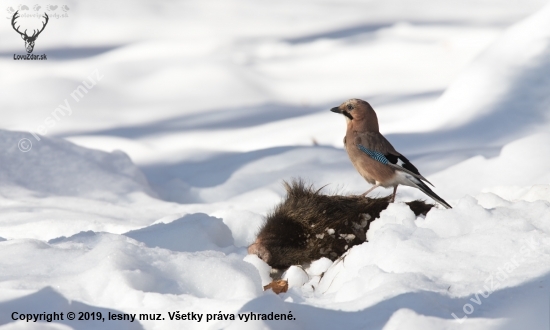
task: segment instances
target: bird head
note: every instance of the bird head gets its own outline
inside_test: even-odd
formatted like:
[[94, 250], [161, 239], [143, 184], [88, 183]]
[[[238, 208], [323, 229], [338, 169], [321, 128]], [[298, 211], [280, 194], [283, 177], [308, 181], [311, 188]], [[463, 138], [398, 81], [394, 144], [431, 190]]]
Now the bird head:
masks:
[[376, 114], [371, 106], [368, 102], [358, 99], [350, 99], [350, 100], [343, 102], [340, 106], [332, 108], [331, 111], [337, 113], [344, 115], [348, 124], [362, 131], [379, 131], [378, 122]]

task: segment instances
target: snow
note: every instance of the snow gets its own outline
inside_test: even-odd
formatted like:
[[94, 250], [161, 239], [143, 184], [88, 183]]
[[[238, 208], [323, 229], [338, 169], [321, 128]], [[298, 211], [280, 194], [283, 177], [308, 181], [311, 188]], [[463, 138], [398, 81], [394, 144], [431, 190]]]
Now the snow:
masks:
[[[335, 329], [549, 329], [550, 291], [550, 96], [550, 6], [541, 0], [469, 1], [283, 1], [269, 3], [245, 0], [166, 2], [102, 0], [91, 3], [68, 1], [69, 18], [52, 19], [35, 45], [35, 54], [48, 53], [48, 61], [14, 61], [12, 55], [23, 53], [23, 42], [6, 23], [0, 27], [0, 106], [3, 115], [0, 132], [0, 329]], [[270, 280], [270, 267], [256, 256], [247, 254], [246, 247], [253, 242], [266, 214], [285, 196], [282, 180], [300, 177], [329, 192], [359, 193], [369, 186], [358, 176], [343, 149], [344, 120], [327, 110], [354, 96], [368, 100], [377, 112], [382, 133], [437, 187], [433, 190], [453, 206], [416, 217], [403, 202], [427, 196], [412, 188], [399, 187], [397, 198], [370, 227], [367, 243], [352, 247], [336, 262], [323, 258], [306, 265], [290, 267], [282, 276], [289, 281], [289, 291], [278, 295], [262, 289]], [[12, 320], [12, 313], [91, 312], [122, 314], [160, 313], [165, 320], [24, 322]], [[237, 316], [249, 313], [293, 314], [291, 320], [242, 321]], [[168, 312], [203, 314], [203, 321], [171, 321]], [[75, 88], [94, 82], [81, 97], [72, 97]], [[206, 315], [233, 315], [236, 320], [206, 320]], [[379, 187], [372, 195], [382, 196], [390, 192]], [[37, 23], [31, 18], [21, 18], [22, 25]], [[51, 3], [35, 1], [44, 8]]]
[[195, 214], [191, 214], [166, 224], [162, 223], [153, 224], [151, 226], [125, 233], [124, 235], [144, 243], [150, 247], [160, 247], [168, 250], [193, 252], [207, 250], [216, 250], [220, 248], [231, 246], [234, 244], [233, 238], [230, 229], [223, 223], [222, 219], [210, 217], [208, 215], [199, 213]]

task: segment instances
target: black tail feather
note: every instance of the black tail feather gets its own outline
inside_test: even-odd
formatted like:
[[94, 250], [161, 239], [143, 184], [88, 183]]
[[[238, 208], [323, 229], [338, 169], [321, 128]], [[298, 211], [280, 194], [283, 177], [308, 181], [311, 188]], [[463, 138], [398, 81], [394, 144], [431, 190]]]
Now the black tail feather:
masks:
[[452, 208], [449, 204], [435, 193], [425, 184], [419, 180], [418, 181], [420, 182], [414, 182], [417, 186], [417, 188], [430, 197], [445, 207], [445, 208], [450, 209]]

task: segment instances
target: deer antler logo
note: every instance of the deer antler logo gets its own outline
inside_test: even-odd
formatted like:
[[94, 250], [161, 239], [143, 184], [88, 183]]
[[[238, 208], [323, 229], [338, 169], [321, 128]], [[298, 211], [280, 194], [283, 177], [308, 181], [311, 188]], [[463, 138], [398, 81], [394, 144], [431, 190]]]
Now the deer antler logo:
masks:
[[45, 12], [44, 15], [45, 20], [43, 23], [43, 27], [39, 30], [34, 30], [33, 28], [33, 33], [31, 36], [27, 35], [27, 31], [26, 29], [23, 33], [19, 31], [19, 25], [16, 29], [15, 24], [16, 24], [15, 20], [19, 18], [18, 14], [17, 10], [12, 17], [12, 21], [11, 23], [14, 30], [20, 34], [22, 39], [24, 39], [27, 53], [32, 53], [34, 46], [35, 41], [36, 39], [44, 29], [48, 22], [49, 18], [47, 14]]

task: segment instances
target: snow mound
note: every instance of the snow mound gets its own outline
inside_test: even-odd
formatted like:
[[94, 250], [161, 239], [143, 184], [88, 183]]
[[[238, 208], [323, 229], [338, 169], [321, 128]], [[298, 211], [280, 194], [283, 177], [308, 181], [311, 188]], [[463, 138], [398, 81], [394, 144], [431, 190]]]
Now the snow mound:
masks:
[[[476, 156], [429, 177], [436, 182], [447, 183], [442, 185], [437, 190], [440, 195], [450, 198], [458, 198], [468, 194], [476, 194], [482, 191], [487, 192], [494, 192], [508, 199], [514, 199], [527, 198], [531, 201], [538, 199], [548, 200], [548, 195], [541, 186], [537, 189], [543, 189], [538, 193], [531, 191], [527, 197], [527, 190], [533, 185], [544, 182], [550, 182], [550, 172], [547, 167], [540, 164], [550, 164], [550, 148], [543, 147], [550, 145], [550, 133], [539, 133], [511, 142], [503, 147], [499, 156], [488, 159], [482, 156]], [[521, 194], [526, 194], [523, 198]]]
[[121, 151], [106, 152], [84, 148], [58, 138], [39, 137], [39, 141], [32, 134], [0, 130], [2, 150], [0, 157], [2, 168], [0, 172], [0, 203], [4, 217], [9, 220], [0, 223], [2, 237], [9, 239], [20, 238], [32, 238], [46, 240], [62, 236], [69, 236], [84, 231], [107, 232], [119, 234], [149, 225], [161, 218], [171, 214], [186, 214], [176, 206], [156, 199], [143, 174], [132, 162], [128, 156]]
[[339, 302], [352, 301], [361, 297], [365, 302], [373, 298], [372, 291], [394, 295], [400, 292], [423, 290], [462, 297], [476, 292], [484, 286], [484, 280], [493, 273], [504, 272], [502, 287], [517, 285], [523, 281], [529, 272], [531, 277], [541, 276], [550, 271], [550, 266], [541, 264], [542, 260], [550, 259], [550, 203], [542, 201], [531, 202], [521, 201], [485, 208], [474, 197], [466, 197], [459, 200], [455, 208], [450, 210], [432, 209], [425, 218], [415, 217], [405, 204], [391, 204], [372, 225], [368, 233], [369, 242], [353, 247], [343, 260], [344, 268], [335, 267], [329, 271], [333, 275], [324, 277], [321, 282], [322, 292], [334, 293], [334, 299]]
[[0, 181], [2, 192], [9, 193], [10, 189], [21, 187], [44, 196], [58, 195], [65, 196], [82, 197], [99, 200], [114, 201], [132, 192], [143, 192], [149, 194], [153, 194], [144, 175], [132, 162], [128, 156], [119, 150], [111, 153], [84, 148], [63, 140], [40, 137], [40, 142], [30, 133], [15, 132], [0, 130], [0, 147], [3, 151], [0, 155], [2, 166], [0, 173]]
[[175, 251], [193, 252], [207, 250], [216, 250], [233, 245], [234, 241], [230, 230], [224, 223], [222, 219], [211, 217], [203, 213], [187, 215], [170, 223], [160, 223], [144, 228], [125, 233], [124, 235], [144, 243], [150, 247], [159, 247]]
[[[170, 300], [172, 295], [178, 296], [182, 299], [187, 296], [216, 299], [250, 299], [261, 293], [261, 283], [259, 275], [253, 266], [242, 260], [242, 255], [232, 254], [227, 255], [218, 251], [180, 252], [159, 248], [150, 248], [126, 236], [113, 234], [91, 232], [46, 243], [38, 240], [18, 239], [1, 242], [0, 264], [5, 270], [2, 275], [4, 289], [15, 289], [38, 290], [50, 285], [65, 296], [82, 301], [92, 301], [97, 304], [117, 305], [126, 309], [142, 306], [149, 299], [153, 297], [163, 300]], [[163, 298], [158, 295], [147, 293], [169, 294]], [[2, 318], [9, 317], [8, 313], [2, 313]]]

